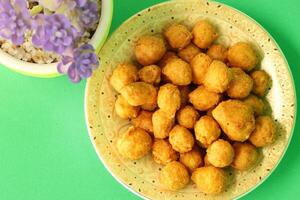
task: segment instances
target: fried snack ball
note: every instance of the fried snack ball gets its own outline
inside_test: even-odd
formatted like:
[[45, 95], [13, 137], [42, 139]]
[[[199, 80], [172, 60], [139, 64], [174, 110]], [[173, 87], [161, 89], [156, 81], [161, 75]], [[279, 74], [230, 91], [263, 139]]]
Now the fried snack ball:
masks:
[[198, 112], [191, 106], [190, 107], [189, 105], [182, 108], [177, 112], [176, 116], [178, 124], [185, 127], [185, 128], [192, 129], [193, 129], [195, 124], [199, 118], [200, 116]]
[[227, 65], [220, 61], [216, 60], [214, 60], [210, 65], [205, 75], [203, 82], [203, 84], [206, 88], [208, 90], [212, 92], [218, 93], [222, 93], [227, 90], [232, 79], [232, 74], [230, 70], [227, 66]]
[[134, 51], [135, 51], [135, 55], [139, 63], [145, 66], [154, 64], [160, 60], [164, 55], [166, 51], [166, 47], [163, 39], [159, 37], [147, 35], [147, 36], [140, 37], [136, 43]]
[[192, 59], [191, 64], [192, 71], [193, 77], [193, 82], [196, 84], [202, 84], [205, 76], [209, 67], [212, 62], [212, 59], [207, 55], [203, 53], [199, 53]]
[[228, 59], [231, 66], [243, 69], [245, 71], [251, 71], [258, 63], [258, 57], [255, 51], [251, 45], [245, 42], [238, 42], [229, 48], [228, 53]]
[[227, 54], [228, 52], [227, 47], [226, 49], [223, 45], [219, 44], [214, 44], [208, 49], [207, 54], [208, 55], [214, 60], [218, 60], [224, 62], [226, 62], [227, 58]]
[[138, 116], [138, 111], [139, 113], [140, 108], [135, 106], [131, 106], [123, 97], [124, 96], [118, 95], [117, 99], [115, 103], [115, 108], [116, 114], [120, 117], [124, 119], [130, 119], [134, 118]]
[[133, 106], [139, 106], [145, 104], [149, 104], [154, 102], [157, 95], [157, 91], [155, 87], [153, 85], [143, 82], [135, 82], [126, 86], [122, 89], [120, 93], [129, 104]]
[[250, 106], [250, 108], [251, 106], [254, 112], [254, 115], [257, 116], [263, 115], [264, 111], [265, 113], [266, 106], [263, 100], [260, 98], [252, 94], [251, 93], [248, 97], [243, 100], [243, 102]]
[[253, 87], [253, 82], [252, 78], [241, 69], [239, 68], [232, 68], [231, 67], [232, 79], [226, 92], [227, 92], [228, 96], [232, 98], [242, 99], [243, 98], [247, 97], [250, 93]]
[[261, 97], [265, 96], [265, 95], [268, 90], [268, 89], [271, 85], [271, 77], [263, 70], [258, 70], [251, 73], [251, 76], [254, 82], [253, 91], [253, 93]]
[[156, 163], [165, 165], [173, 161], [175, 161], [177, 160], [179, 156], [177, 152], [174, 150], [173, 149], [171, 145], [167, 140], [159, 139], [155, 139], [155, 140], [152, 147], [152, 156], [154, 160]]
[[174, 118], [170, 118], [168, 114], [167, 114], [163, 111], [159, 109], [160, 110], [158, 110], [154, 112], [152, 117], [153, 129], [154, 137], [159, 139], [163, 139], [169, 136], [169, 133], [174, 125], [175, 121], [175, 119]]
[[190, 151], [185, 153], [181, 153], [180, 156], [180, 162], [187, 168], [192, 172], [193, 171], [197, 168], [203, 166], [203, 160], [200, 151], [195, 148], [194, 148]]
[[147, 131], [148, 132], [152, 133], [153, 131], [152, 117], [153, 113], [151, 112], [142, 110], [137, 117], [131, 120], [133, 126], [141, 128]]
[[123, 87], [138, 80], [138, 71], [137, 67], [131, 64], [125, 63], [123, 64], [119, 64], [114, 70], [110, 78], [110, 83], [114, 89], [118, 92], [120, 92]]
[[160, 182], [167, 188], [171, 190], [178, 190], [184, 188], [188, 183], [190, 178], [189, 175], [188, 171], [185, 167], [184, 165], [179, 162], [175, 161], [171, 161], [173, 162], [168, 163], [162, 170], [160, 174]]
[[228, 166], [232, 163], [235, 153], [233, 148], [229, 142], [225, 140], [221, 139], [218, 139], [218, 140], [214, 142], [208, 147], [207, 152], [207, 158], [208, 160], [213, 166], [222, 168]]
[[124, 157], [133, 160], [139, 159], [143, 157], [151, 150], [152, 144], [152, 139], [150, 135], [144, 130], [140, 128], [136, 127], [130, 127], [125, 133], [120, 135], [118, 140], [117, 143], [117, 148], [119, 153]]
[[150, 65], [142, 68], [138, 71], [138, 75], [141, 81], [152, 84], [159, 84], [161, 80], [161, 68], [159, 66], [155, 65]]
[[211, 117], [206, 115], [206, 116], [201, 117], [196, 123], [194, 129], [196, 140], [198, 140], [200, 144], [201, 147], [206, 148], [220, 137], [221, 133], [221, 130], [217, 122]]
[[181, 49], [185, 47], [189, 44], [190, 44], [192, 38], [192, 34], [190, 32], [187, 27], [181, 24], [172, 24], [165, 30], [164, 35], [166, 39], [172, 48], [179, 49]]
[[196, 183], [198, 189], [207, 194], [218, 194], [224, 191], [226, 187], [227, 183], [227, 176], [225, 171], [221, 169], [217, 168], [213, 166], [207, 166], [196, 169], [191, 176], [192, 181]]
[[178, 152], [183, 153], [190, 151], [193, 148], [194, 144], [194, 139], [193, 135], [189, 130], [182, 126], [178, 125], [177, 125], [173, 127], [169, 134], [169, 141], [172, 146], [173, 149]]
[[205, 20], [200, 20], [202, 21], [198, 21], [194, 27], [192, 32], [193, 34], [193, 40], [194, 44], [198, 46], [199, 48], [204, 49], [208, 48], [214, 41], [218, 36], [215, 29], [211, 23]]
[[190, 90], [188, 86], [179, 86], [178, 88], [180, 92], [181, 100], [181, 107], [185, 106], [188, 102], [189, 101], [189, 97], [188, 96], [190, 92]]
[[165, 55], [163, 57], [159, 62], [158, 65], [163, 68], [165, 65], [173, 59], [175, 58], [179, 58], [178, 57], [175, 52], [169, 51], [167, 51]]
[[256, 147], [251, 144], [247, 143], [234, 142], [233, 146], [235, 154], [233, 162], [231, 164], [232, 167], [239, 170], [247, 170], [252, 168], [256, 163], [258, 159], [259, 155], [257, 150]]
[[181, 103], [181, 98], [179, 89], [175, 85], [168, 83], [162, 86], [161, 86], [158, 92], [157, 101], [158, 107], [168, 115], [171, 117], [174, 117], [177, 110], [179, 110]]
[[211, 166], [211, 164], [208, 160], [208, 158], [207, 153], [204, 158], [204, 165], [207, 166]]
[[221, 96], [220, 94], [208, 91], [204, 86], [199, 86], [198, 88], [193, 91], [189, 94], [189, 100], [197, 110], [201, 111], [205, 111], [217, 105], [221, 98]]
[[185, 61], [189, 63], [191, 62], [194, 57], [200, 53], [201, 53], [201, 51], [198, 47], [191, 43], [192, 44], [190, 44], [184, 48], [182, 49], [178, 52], [178, 56]]
[[249, 140], [254, 146], [259, 147], [263, 147], [270, 144], [274, 142], [276, 138], [276, 126], [274, 121], [271, 117], [267, 116], [261, 116], [256, 119], [255, 128], [249, 139]]
[[242, 142], [248, 139], [251, 133], [254, 131], [255, 127], [255, 120], [252, 108], [243, 102], [238, 100], [228, 100], [220, 103], [212, 112], [214, 118], [219, 124], [224, 132], [231, 140], [236, 141], [240, 141]]
[[192, 71], [190, 65], [181, 59], [179, 58], [175, 58], [173, 59], [172, 59], [163, 67], [162, 72], [173, 84], [178, 85], [188, 85], [191, 83], [192, 79]]
[[140, 107], [144, 110], [149, 111], [154, 111], [157, 107], [157, 98], [155, 98], [155, 100], [151, 103], [144, 104]]

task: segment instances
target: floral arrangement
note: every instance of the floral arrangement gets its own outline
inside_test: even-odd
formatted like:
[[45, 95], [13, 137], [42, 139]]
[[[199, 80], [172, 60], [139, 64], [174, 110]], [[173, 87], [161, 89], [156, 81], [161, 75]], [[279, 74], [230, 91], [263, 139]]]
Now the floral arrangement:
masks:
[[[61, 59], [57, 66], [58, 73], [67, 74], [72, 82], [77, 83], [86, 78], [90, 77], [94, 69], [98, 68], [99, 61], [92, 45], [88, 44], [79, 45], [79, 40], [87, 30], [97, 25], [99, 17], [99, 10], [97, 1], [89, 0], [0, 0], [0, 37], [10, 41], [16, 45], [21, 45], [24, 41], [24, 37], [27, 31], [32, 31], [32, 36], [31, 40], [33, 45], [46, 51], [56, 53], [60, 55]], [[29, 4], [34, 5], [29, 8]]]

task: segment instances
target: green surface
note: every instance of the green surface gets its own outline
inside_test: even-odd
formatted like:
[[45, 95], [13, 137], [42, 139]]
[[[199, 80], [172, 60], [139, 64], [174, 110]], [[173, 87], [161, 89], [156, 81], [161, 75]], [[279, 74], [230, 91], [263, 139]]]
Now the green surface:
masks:
[[[97, 157], [88, 136], [85, 125], [83, 104], [85, 81], [78, 85], [71, 85], [66, 77], [62, 77], [51, 79], [42, 79], [27, 77], [13, 72], [0, 66], [0, 200], [64, 200], [127, 199], [133, 200], [138, 198], [117, 183], [105, 169]], [[300, 1], [294, 0], [279, 1], [269, 0], [222, 0], [221, 2], [228, 4], [246, 13], [263, 25], [271, 34], [279, 44], [286, 56], [293, 72], [298, 94], [300, 82], [299, 70], [300, 46], [300, 14], [299, 10]], [[243, 200], [299, 199], [300, 195], [299, 185], [300, 181], [300, 159], [299, 155], [300, 147], [300, 124], [297, 123], [291, 144], [281, 163], [274, 173], [258, 188], [242, 199]], [[115, 0], [115, 7], [112, 31], [116, 29], [124, 20], [138, 11], [151, 5], [161, 2], [163, 0]]]

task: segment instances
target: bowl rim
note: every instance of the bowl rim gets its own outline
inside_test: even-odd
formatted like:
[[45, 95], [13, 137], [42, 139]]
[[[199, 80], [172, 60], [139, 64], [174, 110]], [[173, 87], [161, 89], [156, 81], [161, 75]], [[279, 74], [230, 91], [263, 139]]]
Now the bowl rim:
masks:
[[[20, 60], [9, 54], [0, 49], [0, 66], [3, 66], [21, 74], [30, 76], [34, 77], [45, 78], [49, 78], [61, 76], [62, 74], [58, 73], [57, 68], [57, 63], [46, 64], [42, 64], [32, 63]], [[96, 53], [98, 53], [105, 42], [107, 37], [108, 37], [113, 15], [113, 0], [101, 0], [101, 14], [98, 26], [93, 36], [89, 42], [96, 49]]]

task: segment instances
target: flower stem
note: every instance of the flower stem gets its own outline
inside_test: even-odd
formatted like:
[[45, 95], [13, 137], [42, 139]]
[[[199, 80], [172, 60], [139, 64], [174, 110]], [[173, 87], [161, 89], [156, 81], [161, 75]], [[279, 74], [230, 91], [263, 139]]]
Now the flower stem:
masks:
[[32, 16], [36, 15], [41, 12], [43, 11], [43, 7], [41, 5], [37, 5], [35, 6], [31, 9], [30, 10], [30, 15], [32, 15]]

